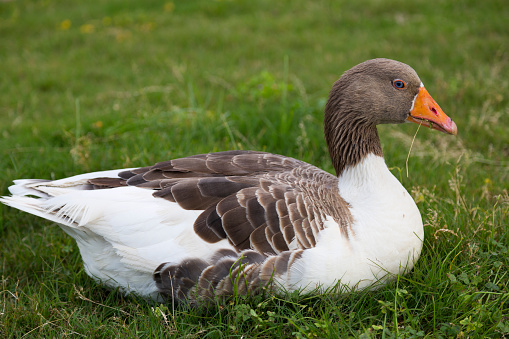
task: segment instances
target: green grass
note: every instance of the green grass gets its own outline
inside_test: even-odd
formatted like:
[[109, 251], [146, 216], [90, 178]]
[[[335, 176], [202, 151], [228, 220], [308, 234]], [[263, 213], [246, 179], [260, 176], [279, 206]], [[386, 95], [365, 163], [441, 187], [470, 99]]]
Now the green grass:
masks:
[[233, 299], [202, 310], [153, 305], [103, 289], [84, 273], [77, 246], [56, 225], [0, 205], [0, 338], [31, 337], [250, 337], [509, 337], [509, 194], [509, 49], [509, 8], [505, 0], [415, 1], [185, 1], [170, 3], [155, 1], [116, 1], [98, 2], [41, 0], [0, 2], [0, 165], [2, 169], [0, 192], [7, 195], [7, 186], [15, 178], [59, 178], [89, 171], [146, 165], [175, 157], [236, 148], [262, 150], [292, 156], [332, 171], [322, 134], [322, 110], [331, 85], [347, 68], [372, 57], [388, 57], [413, 65], [435, 100], [459, 127], [457, 138], [421, 128], [413, 146], [406, 177], [405, 162], [417, 125], [383, 126], [379, 129], [387, 163], [416, 200], [424, 219], [426, 237], [422, 256], [414, 270], [394, 283], [375, 292], [302, 296], [290, 295]]

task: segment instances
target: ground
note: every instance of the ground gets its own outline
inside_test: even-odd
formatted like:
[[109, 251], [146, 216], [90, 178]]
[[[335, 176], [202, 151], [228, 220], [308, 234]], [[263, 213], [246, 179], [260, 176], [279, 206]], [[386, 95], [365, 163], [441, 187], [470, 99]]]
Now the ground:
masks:
[[459, 127], [456, 138], [420, 127], [409, 153], [418, 125], [381, 126], [380, 133], [387, 163], [415, 199], [423, 217], [426, 235], [422, 257], [413, 271], [392, 284], [375, 292], [299, 296], [235, 297], [204, 309], [175, 308], [170, 305], [155, 305], [103, 289], [84, 273], [76, 244], [55, 225], [0, 205], [0, 337], [128, 337], [159, 336], [208, 338], [233, 337], [425, 337], [509, 337], [509, 231], [509, 168], [509, 52], [507, 48], [509, 7], [504, 0], [482, 1], [292, 1], [123, 1], [93, 2], [44, 0], [40, 1], [0, 1], [0, 119], [0, 165], [2, 169], [0, 192], [7, 195], [7, 186], [16, 178], [59, 178], [90, 171], [141, 166], [180, 156], [231, 149], [262, 150], [296, 157], [333, 172], [321, 130], [323, 109], [331, 84], [347, 69], [369, 58], [382, 57], [396, 59], [414, 67], [434, 99]]

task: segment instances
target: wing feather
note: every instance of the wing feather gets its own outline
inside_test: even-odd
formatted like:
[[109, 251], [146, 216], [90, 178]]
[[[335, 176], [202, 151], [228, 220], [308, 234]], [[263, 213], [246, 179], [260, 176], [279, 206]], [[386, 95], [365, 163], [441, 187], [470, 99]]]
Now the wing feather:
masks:
[[304, 249], [316, 246], [316, 237], [322, 229], [326, 216], [332, 217], [340, 226], [343, 233], [348, 237], [350, 225], [353, 221], [348, 205], [339, 195], [336, 177], [313, 166], [295, 159], [269, 153], [246, 151], [227, 151], [199, 155], [162, 162], [150, 167], [127, 170], [119, 174], [120, 179], [109, 179], [99, 178], [89, 180], [90, 186], [97, 189], [104, 189], [123, 185], [136, 186], [154, 190], [154, 196], [178, 203], [182, 208], [203, 211], [194, 223], [194, 230], [205, 242], [214, 243], [226, 238], [239, 250], [250, 248], [265, 254], [275, 254], [298, 248]]

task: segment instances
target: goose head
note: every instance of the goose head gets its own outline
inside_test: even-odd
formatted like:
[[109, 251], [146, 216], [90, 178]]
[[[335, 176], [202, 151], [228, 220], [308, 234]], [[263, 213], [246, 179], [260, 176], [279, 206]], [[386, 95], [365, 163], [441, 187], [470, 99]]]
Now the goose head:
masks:
[[418, 75], [410, 66], [394, 60], [384, 59], [373, 59], [362, 63], [345, 72], [334, 84], [330, 92], [328, 101], [325, 108], [324, 122], [326, 139], [334, 166], [338, 175], [348, 166], [354, 166], [369, 153], [382, 156], [382, 152], [376, 128], [377, 124], [396, 124], [408, 122], [412, 122], [438, 130], [445, 133], [457, 135], [457, 125], [446, 115], [424, 87]]

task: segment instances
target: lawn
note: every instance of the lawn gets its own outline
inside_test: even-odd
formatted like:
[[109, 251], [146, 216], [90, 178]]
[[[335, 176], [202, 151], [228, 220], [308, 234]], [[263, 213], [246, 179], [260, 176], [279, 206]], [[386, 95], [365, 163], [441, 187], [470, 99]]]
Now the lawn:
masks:
[[434, 99], [459, 127], [455, 137], [420, 127], [406, 162], [417, 125], [383, 126], [379, 128], [386, 162], [417, 202], [426, 228], [423, 255], [412, 272], [378, 291], [347, 294], [278, 295], [233, 298], [204, 309], [150, 304], [143, 300], [104, 289], [85, 274], [76, 244], [56, 225], [1, 205], [0, 210], [0, 337], [136, 337], [237, 338], [392, 337], [509, 337], [509, 50], [509, 5], [506, 0], [410, 1], [304, 1], [194, 0], [169, 2], [151, 1], [0, 1], [0, 165], [2, 169], [0, 192], [4, 196], [13, 178], [59, 178], [90, 171], [149, 165], [162, 160], [206, 152], [234, 149], [262, 150], [298, 158], [333, 172], [324, 141], [322, 126], [323, 109], [331, 84], [348, 68], [374, 56], [396, 59], [414, 67]]

